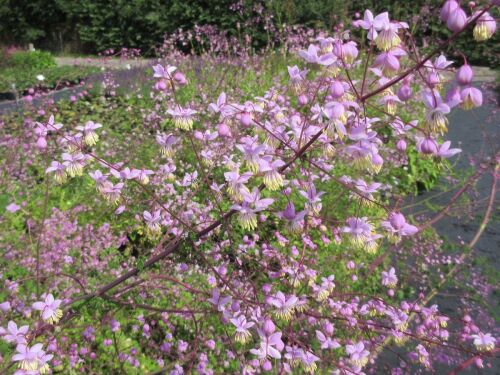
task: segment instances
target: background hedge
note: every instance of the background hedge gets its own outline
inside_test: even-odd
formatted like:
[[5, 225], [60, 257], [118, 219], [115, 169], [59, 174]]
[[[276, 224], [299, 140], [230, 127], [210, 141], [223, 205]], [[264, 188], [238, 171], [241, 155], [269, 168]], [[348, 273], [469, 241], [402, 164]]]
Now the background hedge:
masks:
[[[341, 22], [349, 22], [356, 12], [362, 13], [367, 7], [377, 12], [388, 10], [392, 18], [408, 21], [414, 28], [420, 44], [430, 44], [450, 34], [436, 19], [442, 0], [353, 0], [260, 0], [254, 1], [240, 0], [235, 9], [235, 0], [22, 0], [0, 0], [0, 43], [7, 45], [26, 45], [33, 42], [36, 48], [48, 49], [54, 52], [95, 53], [111, 48], [127, 47], [138, 48], [146, 55], [153, 55], [155, 46], [161, 43], [165, 34], [174, 32], [177, 28], [191, 29], [196, 25], [210, 24], [227, 31], [229, 35], [239, 36], [238, 24], [245, 25], [244, 31], [251, 35], [256, 49], [265, 45], [267, 36], [263, 26], [265, 18], [270, 19], [278, 29], [283, 24], [300, 24], [330, 30]], [[462, 38], [454, 48], [469, 50], [470, 61], [475, 64], [497, 66], [500, 61], [500, 33], [495, 33], [495, 40], [486, 45], [474, 42], [469, 33], [468, 37]]]

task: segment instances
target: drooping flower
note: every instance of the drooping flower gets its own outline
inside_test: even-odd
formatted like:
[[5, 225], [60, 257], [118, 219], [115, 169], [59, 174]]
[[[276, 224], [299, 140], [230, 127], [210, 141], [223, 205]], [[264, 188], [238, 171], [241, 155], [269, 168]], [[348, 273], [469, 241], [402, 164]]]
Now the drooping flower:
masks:
[[283, 161], [279, 159], [272, 161], [270, 156], [265, 156], [259, 160], [259, 168], [260, 172], [264, 173], [263, 181], [266, 186], [269, 190], [274, 191], [279, 189], [283, 186], [284, 182], [283, 176], [279, 173], [279, 168], [285, 165]]
[[57, 183], [62, 184], [67, 180], [66, 170], [66, 166], [63, 164], [57, 161], [52, 161], [50, 166], [46, 169], [46, 173], [54, 173], [54, 179], [55, 179]]
[[258, 188], [254, 188], [254, 190], [250, 193], [242, 192], [243, 198], [243, 202], [240, 204], [236, 204], [231, 207], [232, 210], [238, 211], [238, 221], [242, 228], [248, 230], [254, 230], [257, 226], [257, 213], [265, 209], [275, 201], [270, 198], [260, 199], [260, 192]]
[[461, 92], [462, 108], [466, 110], [469, 110], [473, 108], [481, 106], [483, 102], [483, 99], [482, 92], [478, 89], [474, 87], [466, 87], [468, 88], [464, 88]]
[[365, 205], [370, 206], [374, 204], [374, 198], [373, 194], [377, 192], [382, 185], [383, 184], [374, 182], [369, 184], [365, 181], [361, 179], [357, 179], [357, 180], [353, 182], [355, 189], [356, 187], [356, 192], [351, 194], [351, 197], [357, 200], [361, 203]]
[[[437, 90], [429, 91], [431, 90], [425, 90], [422, 94], [422, 98], [424, 103], [428, 109], [426, 116], [426, 124], [430, 131], [434, 133], [439, 133], [444, 134], [447, 130], [448, 120], [446, 116], [450, 111], [450, 104], [443, 102], [442, 98]], [[452, 103], [453, 105], [457, 103]]]
[[38, 343], [30, 347], [24, 344], [19, 344], [16, 348], [17, 353], [12, 356], [12, 360], [15, 362], [19, 362], [19, 367], [23, 370], [28, 372], [34, 372], [38, 374], [45, 374], [49, 372], [49, 367], [48, 362], [52, 359], [53, 355], [46, 354], [44, 350], [42, 350], [43, 345], [42, 343]]
[[290, 78], [291, 86], [294, 93], [297, 94], [302, 90], [304, 80], [308, 71], [307, 70], [303, 70], [301, 71], [297, 66], [293, 66], [293, 67], [288, 66], [288, 71]]
[[[349, 41], [344, 43], [338, 39], [334, 44], [334, 55], [344, 63], [349, 65], [353, 63], [358, 56], [359, 51], [355, 42], [353, 41]], [[334, 73], [333, 76], [337, 76]], [[336, 70], [333, 72], [336, 73]]]
[[382, 285], [392, 288], [393, 288], [397, 285], [398, 279], [395, 272], [395, 268], [391, 267], [388, 271], [382, 271]]
[[357, 246], [362, 248], [366, 248], [366, 243], [372, 234], [373, 226], [368, 222], [367, 217], [360, 217], [362, 218], [355, 217], [351, 217], [346, 220], [347, 225], [342, 228], [343, 232], [348, 234], [351, 242]]
[[32, 304], [33, 309], [38, 310], [42, 312], [41, 316], [43, 320], [51, 324], [56, 324], [61, 318], [63, 314], [62, 310], [59, 308], [63, 300], [55, 299], [52, 294], [48, 294], [43, 302], [36, 302]]
[[210, 111], [213, 113], [217, 113], [221, 112], [226, 104], [227, 98], [226, 100], [226, 95], [223, 91], [219, 96], [216, 103], [210, 103], [208, 107], [209, 111]]
[[95, 145], [98, 141], [99, 137], [95, 130], [102, 127], [102, 125], [98, 123], [94, 123], [93, 121], [87, 121], [84, 126], [77, 126], [76, 129], [82, 132], [84, 137], [84, 141], [87, 145], [91, 146]]
[[383, 51], [387, 51], [394, 47], [398, 46], [402, 42], [398, 34], [399, 29], [404, 28], [408, 28], [408, 25], [404, 22], [389, 22], [389, 20], [384, 19], [381, 23], [380, 31], [375, 40], [376, 44], [379, 49]]
[[317, 366], [316, 362], [320, 360], [321, 359], [312, 353], [313, 352], [307, 351], [303, 351], [302, 355], [300, 359], [301, 360], [301, 364], [305, 372], [312, 373], [316, 372]]
[[208, 303], [209, 302], [215, 306], [216, 306], [218, 311], [221, 312], [225, 311], [226, 307], [226, 305], [230, 303], [231, 302], [231, 298], [232, 297], [228, 296], [225, 297], [221, 295], [219, 290], [216, 288], [212, 290], [212, 297], [208, 299]]
[[318, 216], [322, 208], [321, 198], [326, 192], [317, 192], [314, 184], [310, 183], [308, 186], [307, 191], [300, 190], [299, 193], [307, 200], [306, 204], [306, 208], [314, 214]]
[[246, 172], [240, 175], [238, 170], [223, 173], [225, 178], [228, 183], [228, 189], [227, 187], [228, 192], [231, 196], [231, 197], [237, 201], [243, 200], [243, 193], [248, 193], [249, 191], [245, 184], [250, 178], [253, 175], [252, 172]]
[[470, 336], [475, 340], [473, 342], [477, 349], [481, 351], [490, 351], [494, 349], [496, 344], [496, 339], [489, 333], [484, 334], [481, 332], [477, 333], [479, 334], [474, 334]]
[[244, 344], [251, 338], [251, 332], [248, 330], [256, 324], [253, 322], [249, 322], [247, 321], [245, 316], [241, 315], [240, 315], [235, 318], [230, 319], [230, 321], [236, 328], [236, 332], [235, 337], [236, 341], [241, 343]]
[[108, 181], [106, 176], [99, 170], [95, 170], [97, 171], [91, 172], [89, 173], [90, 177], [95, 181], [97, 190], [102, 193], [104, 187], [106, 182]]
[[429, 354], [425, 347], [423, 345], [419, 344], [418, 346], [417, 344], [416, 350], [419, 362], [423, 364], [425, 367], [429, 367], [430, 365], [429, 358]]
[[274, 332], [274, 328], [272, 331], [266, 329], [266, 323], [271, 320], [268, 319], [264, 324], [263, 330], [258, 330], [261, 340], [260, 345], [258, 349], [251, 349], [250, 352], [258, 357], [262, 361], [269, 358], [281, 359], [281, 352], [284, 348], [284, 344], [281, 339], [282, 333], [280, 332]]
[[287, 230], [293, 233], [301, 232], [302, 228], [302, 222], [307, 212], [304, 210], [298, 213], [295, 212], [295, 207], [292, 201], [289, 201], [284, 211], [278, 212], [277, 215], [280, 218], [286, 220], [286, 226]]
[[124, 186], [124, 182], [120, 182], [116, 184], [111, 183], [110, 181], [106, 181], [103, 185], [101, 192], [106, 199], [111, 203], [116, 204], [120, 201], [121, 195], [122, 190]]
[[67, 170], [70, 177], [82, 176], [83, 172], [83, 169], [85, 165], [85, 156], [81, 153], [68, 154], [67, 152], [62, 154], [63, 163]]
[[417, 138], [416, 146], [417, 150], [418, 151], [426, 155], [436, 155], [438, 151], [438, 145], [434, 138], [430, 137], [419, 137], [421, 138]]
[[362, 367], [367, 363], [368, 359], [370, 353], [366, 350], [363, 342], [359, 342], [351, 345], [346, 345], [346, 351], [348, 355], [349, 353], [350, 359], [355, 365]]
[[384, 95], [379, 99], [379, 103], [383, 105], [386, 112], [390, 115], [395, 115], [397, 108], [398, 103], [402, 103], [402, 102], [397, 95]]
[[390, 76], [395, 73], [400, 69], [400, 63], [399, 59], [407, 54], [402, 48], [396, 47], [381, 53], [376, 57], [374, 61], [373, 66], [382, 70], [382, 71], [386, 76]]
[[257, 173], [259, 169], [259, 164], [261, 157], [262, 153], [266, 150], [266, 145], [262, 144], [259, 144], [257, 137], [244, 137], [241, 139], [242, 143], [236, 145], [236, 148], [242, 152], [245, 162], [248, 167], [253, 173]]
[[51, 115], [47, 123], [45, 124], [38, 122], [34, 123], [36, 124], [35, 133], [38, 137], [37, 142], [37, 147], [44, 150], [47, 146], [47, 142], [46, 138], [49, 132], [53, 132], [59, 130], [63, 125], [59, 123], [55, 124], [55, 120], [53, 115]]
[[144, 219], [146, 223], [147, 229], [148, 234], [152, 237], [154, 237], [161, 233], [161, 224], [160, 224], [162, 219], [160, 210], [156, 210], [155, 212], [151, 213], [148, 211], [144, 211], [143, 214]]
[[148, 184], [150, 180], [149, 176], [155, 174], [155, 172], [151, 170], [145, 169], [144, 168], [139, 170], [134, 169], [133, 171], [136, 176], [135, 179], [141, 183], [141, 184], [146, 185]]
[[295, 309], [297, 305], [298, 299], [297, 297], [293, 295], [287, 296], [279, 290], [274, 297], [270, 298], [269, 303], [277, 309], [273, 313], [279, 318], [283, 319], [287, 321], [290, 320], [294, 313]]
[[176, 128], [188, 131], [192, 129], [194, 121], [192, 116], [198, 112], [190, 108], [184, 108], [178, 105], [173, 108], [166, 111], [173, 119], [174, 124]]
[[161, 146], [160, 150], [162, 154], [169, 158], [173, 156], [175, 151], [173, 146], [178, 143], [178, 138], [174, 136], [174, 135], [170, 133], [171, 134], [157, 134], [156, 139], [157, 143]]
[[[489, 12], [485, 12], [479, 17], [473, 30], [473, 35], [475, 40], [481, 42], [490, 39], [496, 30], [496, 20], [491, 16]], [[478, 14], [477, 13], [473, 15], [473, 17]]]

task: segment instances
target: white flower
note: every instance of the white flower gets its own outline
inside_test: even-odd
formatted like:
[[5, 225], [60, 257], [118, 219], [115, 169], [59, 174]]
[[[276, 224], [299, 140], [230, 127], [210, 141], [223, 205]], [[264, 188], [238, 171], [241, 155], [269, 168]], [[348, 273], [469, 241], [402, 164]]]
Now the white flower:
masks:
[[36, 76], [36, 79], [39, 81], [44, 81], [45, 79], [45, 77], [41, 74], [40, 74]]

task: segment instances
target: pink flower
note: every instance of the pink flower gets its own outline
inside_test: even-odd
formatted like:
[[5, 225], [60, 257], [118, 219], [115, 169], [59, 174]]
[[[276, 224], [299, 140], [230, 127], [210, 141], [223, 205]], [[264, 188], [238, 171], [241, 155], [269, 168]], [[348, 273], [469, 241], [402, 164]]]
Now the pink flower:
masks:
[[310, 44], [307, 50], [300, 50], [298, 54], [302, 58], [309, 63], [314, 64], [318, 64], [326, 66], [332, 65], [337, 59], [332, 53], [328, 53], [320, 56], [318, 55], [319, 49], [316, 45]]
[[15, 203], [10, 203], [10, 204], [6, 206], [6, 211], [12, 213], [14, 213], [18, 211], [21, 207]]
[[496, 30], [496, 20], [487, 12], [483, 13], [476, 22], [476, 24], [473, 30], [473, 35], [476, 41], [483, 41], [487, 40], [492, 37]]
[[438, 156], [445, 158], [449, 158], [461, 152], [461, 149], [456, 148], [450, 149], [451, 141], [447, 141], [442, 144], [438, 146], [438, 150], [437, 155]]
[[16, 348], [17, 353], [12, 356], [12, 360], [15, 362], [20, 362], [19, 366], [22, 370], [29, 371], [36, 371], [41, 374], [43, 374], [49, 371], [48, 363], [47, 362], [51, 360], [53, 356], [52, 355], [48, 355], [42, 350], [43, 344], [39, 343], [32, 346], [31, 348], [24, 344], [19, 344]]
[[415, 226], [407, 223], [405, 218], [402, 213], [391, 212], [388, 219], [389, 220], [381, 222], [381, 226], [386, 230], [393, 236], [399, 236], [397, 237], [405, 236], [409, 236], [415, 234], [419, 229]]
[[346, 350], [347, 354], [349, 354], [351, 360], [355, 365], [360, 366], [364, 366], [368, 360], [369, 352], [366, 350], [363, 342], [358, 342], [358, 343], [351, 345], [346, 345]]
[[284, 348], [284, 344], [281, 339], [282, 333], [278, 332], [267, 334], [263, 331], [259, 331], [261, 339], [260, 347], [257, 349], [251, 349], [250, 352], [255, 355], [262, 360], [269, 358], [281, 359], [281, 352]]
[[93, 121], [87, 121], [84, 126], [77, 126], [76, 129], [82, 132], [84, 136], [84, 141], [87, 145], [91, 146], [95, 145], [98, 141], [99, 137], [95, 130], [100, 128], [103, 126], [102, 125], [98, 123], [94, 123]]
[[26, 334], [28, 333], [29, 327], [26, 325], [18, 328], [16, 323], [10, 320], [7, 325], [7, 330], [0, 326], [0, 334], [6, 342], [11, 343], [22, 344], [26, 344]]
[[240, 315], [238, 317], [230, 319], [230, 321], [236, 328], [236, 332], [235, 337], [236, 341], [237, 341], [243, 344], [247, 342], [251, 336], [249, 329], [255, 325], [255, 323], [253, 322], [247, 322], [247, 321], [245, 317], [246, 316]]
[[286, 297], [285, 294], [280, 291], [275, 294], [275, 296], [270, 298], [269, 303], [276, 308], [275, 315], [280, 318], [286, 320], [290, 320], [297, 306], [298, 301], [299, 301], [297, 297], [293, 295]]
[[372, 12], [369, 10], [365, 10], [364, 15], [364, 19], [352, 22], [355, 27], [360, 27], [368, 31], [368, 36], [367, 36], [369, 40], [375, 40], [378, 35], [377, 31], [381, 30], [385, 24], [387, 24], [390, 22], [388, 12], [381, 13], [374, 17]]
[[489, 333], [484, 334], [480, 332], [480, 333], [472, 335], [471, 336], [474, 340], [473, 342], [476, 347], [481, 351], [490, 351], [494, 349], [496, 344], [496, 339]]
[[468, 88], [464, 88], [461, 92], [462, 108], [466, 110], [469, 110], [473, 108], [481, 106], [483, 102], [483, 99], [482, 92], [474, 87], [466, 87]]
[[159, 64], [152, 67], [154, 72], [153, 77], [157, 78], [172, 79], [172, 74], [178, 69], [174, 66], [169, 66], [168, 65], [166, 69], [161, 65]]
[[59, 308], [62, 302], [63, 301], [54, 299], [52, 294], [48, 294], [43, 302], [36, 302], [32, 305], [33, 309], [37, 310], [42, 311], [42, 319], [47, 322], [51, 324], [55, 324], [59, 321], [63, 314], [61, 309]]
[[394, 267], [390, 267], [389, 271], [383, 271], [382, 274], [382, 285], [392, 288], [393, 288], [397, 285], [398, 279], [396, 275]]

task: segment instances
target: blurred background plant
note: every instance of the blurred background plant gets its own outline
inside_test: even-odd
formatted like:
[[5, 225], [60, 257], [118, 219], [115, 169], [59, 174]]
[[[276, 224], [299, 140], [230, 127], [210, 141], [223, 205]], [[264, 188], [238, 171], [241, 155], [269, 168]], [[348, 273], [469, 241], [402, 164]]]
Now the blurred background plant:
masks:
[[[282, 34], [298, 26], [329, 31], [341, 29], [354, 18], [361, 16], [364, 9], [371, 9], [375, 12], [389, 11], [396, 18], [409, 20], [412, 32], [420, 46], [426, 47], [444, 39], [449, 33], [444, 27], [430, 22], [433, 16], [439, 13], [440, 0], [416, 0], [412, 1], [366, 0], [347, 1], [341, 0], [314, 0], [310, 1], [286, 0], [253, 1], [241, 0], [196, 0], [187, 2], [180, 0], [161, 1], [157, 0], [37, 0], [26, 2], [2, 0], [0, 4], [0, 43], [6, 45], [26, 45], [33, 42], [35, 47], [59, 53], [94, 54], [106, 50], [124, 47], [140, 49], [143, 56], [153, 56], [165, 37], [170, 38], [181, 29], [194, 35], [220, 35], [249, 46], [253, 52], [275, 46], [283, 40]], [[498, 32], [490, 44], [472, 43], [472, 35], [466, 36], [455, 43], [446, 51], [449, 56], [459, 56], [457, 52], [466, 46], [470, 64], [498, 67], [500, 52]], [[207, 40], [199, 37], [196, 43], [182, 44], [186, 52], [194, 51]]]

